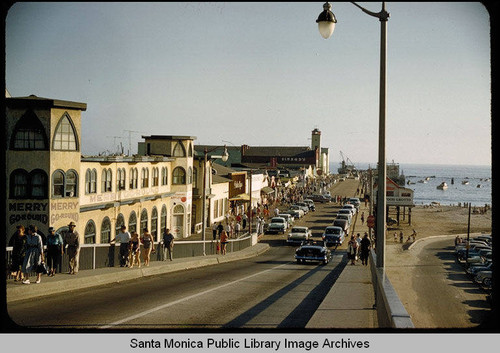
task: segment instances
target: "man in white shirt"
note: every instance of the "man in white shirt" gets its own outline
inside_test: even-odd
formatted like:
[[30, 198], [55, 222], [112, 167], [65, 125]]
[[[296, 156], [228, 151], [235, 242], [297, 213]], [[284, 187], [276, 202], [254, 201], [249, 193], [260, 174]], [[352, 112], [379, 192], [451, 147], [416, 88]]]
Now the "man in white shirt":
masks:
[[120, 267], [128, 267], [129, 251], [129, 244], [131, 237], [130, 233], [126, 231], [126, 226], [122, 225], [120, 229], [120, 233], [116, 235], [116, 237], [109, 242], [118, 241], [120, 244], [120, 248], [119, 252], [120, 258]]

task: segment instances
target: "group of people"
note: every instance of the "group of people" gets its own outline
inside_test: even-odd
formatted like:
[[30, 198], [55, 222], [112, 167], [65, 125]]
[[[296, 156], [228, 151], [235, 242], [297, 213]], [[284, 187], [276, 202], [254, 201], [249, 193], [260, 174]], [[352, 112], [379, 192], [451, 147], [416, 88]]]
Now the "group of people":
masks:
[[[410, 242], [411, 241], [415, 242], [417, 235], [417, 233], [414, 228], [412, 234], [409, 235], [406, 241], [406, 242]], [[399, 242], [402, 243], [404, 242], [404, 235], [403, 231], [400, 231], [399, 236]], [[398, 236], [397, 232], [394, 232], [393, 236], [394, 238], [394, 242], [397, 242], [398, 240]]]
[[72, 221], [68, 226], [68, 230], [64, 232], [64, 236], [55, 233], [54, 227], [49, 227], [46, 239], [46, 253], [44, 249], [44, 242], [41, 235], [37, 233], [38, 230], [36, 226], [30, 225], [27, 230], [23, 225], [16, 226], [16, 232], [9, 241], [9, 246], [12, 246], [11, 266], [10, 271], [15, 281], [20, 281], [24, 284], [31, 284], [29, 277], [31, 273], [36, 273], [36, 278], [35, 283], [40, 283], [42, 274], [46, 274], [50, 277], [54, 277], [57, 271], [63, 254], [67, 252], [69, 259], [69, 269], [68, 274], [75, 274], [78, 272], [79, 236], [75, 230], [76, 224]]
[[351, 260], [351, 265], [355, 265], [357, 260], [361, 258], [362, 265], [368, 265], [369, 251], [371, 247], [371, 242], [368, 236], [368, 232], [365, 232], [363, 238], [361, 238], [358, 232], [356, 236], [352, 235], [348, 243], [348, 250], [347, 248], [348, 259]]
[[[119, 255], [120, 267], [126, 267], [133, 268], [136, 264], [140, 269], [141, 265], [141, 261], [140, 257], [141, 253], [141, 244], [142, 246], [142, 256], [144, 265], [149, 267], [150, 261], [150, 256], [156, 252], [153, 236], [149, 233], [147, 228], [143, 228], [143, 233], [140, 237], [136, 231], [130, 232], [126, 231], [126, 226], [122, 225], [119, 232], [111, 242], [120, 242]], [[162, 240], [159, 244], [163, 246], [163, 262], [168, 258], [172, 261], [173, 257], [174, 238], [167, 227], [165, 228], [162, 236]]]

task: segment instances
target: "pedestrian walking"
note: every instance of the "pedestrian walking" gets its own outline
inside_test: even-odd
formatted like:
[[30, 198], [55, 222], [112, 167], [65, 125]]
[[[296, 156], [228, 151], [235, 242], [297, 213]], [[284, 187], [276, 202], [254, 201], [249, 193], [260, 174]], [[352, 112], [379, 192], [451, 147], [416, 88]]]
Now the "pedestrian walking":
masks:
[[66, 252], [69, 258], [69, 269], [68, 274], [74, 275], [78, 272], [79, 268], [79, 257], [80, 245], [79, 234], [75, 229], [76, 225], [74, 222], [70, 222], [68, 226], [69, 229], [64, 233], [64, 239], [63, 237], [64, 244], [64, 248], [66, 248]]
[[136, 263], [139, 269], [141, 267], [140, 256], [140, 240], [137, 232], [132, 232], [131, 238], [129, 244], [129, 267], [132, 268]]
[[355, 265], [355, 263], [357, 255], [357, 243], [353, 235], [351, 238], [349, 242], [348, 243], [348, 247], [347, 251], [348, 257], [351, 261], [351, 265]]
[[60, 234], [56, 234], [53, 227], [49, 227], [48, 231], [49, 233], [47, 237], [47, 258], [48, 276], [53, 277], [57, 271], [58, 265], [59, 267], [60, 260], [64, 252], [64, 243], [62, 238]]
[[167, 255], [171, 262], [172, 260], [173, 262], [173, 254], [174, 238], [172, 234], [170, 232], [168, 228], [165, 228], [163, 235], [163, 261], [166, 261]]
[[217, 238], [217, 224], [215, 221], [212, 226], [213, 238], [214, 242]]
[[144, 264], [145, 266], [149, 266], [150, 262], [150, 257], [151, 253], [155, 251], [154, 240], [151, 234], [149, 233], [147, 228], [143, 228], [143, 234], [140, 239], [141, 243], [142, 243], [144, 248], [143, 253], [143, 258]]
[[240, 229], [241, 231], [241, 226], [239, 222], [238, 221], [235, 225], [235, 235], [237, 239], [239, 237]]
[[414, 228], [413, 231], [412, 236], [413, 242], [415, 242], [417, 235], [417, 233]]
[[8, 245], [12, 247], [11, 260], [12, 262], [10, 270], [11, 270], [11, 274], [14, 278], [15, 281], [23, 281], [22, 266], [24, 261], [26, 249], [26, 242], [25, 227], [22, 225], [18, 225], [16, 232], [11, 238]]
[[400, 231], [399, 237], [400, 243], [403, 243], [404, 237], [403, 231]]
[[35, 271], [37, 275], [36, 280], [37, 284], [41, 282], [41, 278], [42, 272], [39, 268], [44, 265], [44, 260], [43, 245], [41, 236], [37, 234], [35, 226], [30, 225], [28, 229], [28, 233], [26, 237], [26, 251], [22, 267], [22, 271], [24, 274], [24, 279], [23, 284], [30, 284], [29, 273]]
[[397, 242], [398, 237], [396, 232], [394, 232], [393, 239], [394, 237], [394, 242]]
[[365, 215], [364, 217], [364, 212], [362, 212], [361, 217], [362, 225], [364, 225]]
[[221, 234], [224, 229], [223, 224], [222, 226], [222, 222], [219, 222], [218, 226], [217, 227], [218, 235], [220, 239]]
[[120, 263], [120, 267], [128, 267], [129, 263], [129, 243], [131, 239], [131, 235], [130, 233], [126, 231], [126, 225], [121, 225], [119, 234], [117, 234], [115, 238], [111, 240], [111, 242], [118, 241], [120, 244], [119, 255]]
[[357, 233], [355, 240], [356, 240], [357, 246], [357, 254], [359, 258], [360, 247], [361, 241], [360, 233]]
[[243, 223], [242, 225], [243, 229], [246, 229], [247, 222], [248, 218], [245, 212], [242, 217], [242, 223]]
[[224, 255], [226, 254], [226, 249], [228, 241], [228, 237], [225, 231], [223, 230], [220, 236], [221, 248], [221, 254]]
[[368, 264], [368, 260], [369, 252], [371, 245], [370, 238], [369, 240], [368, 235], [365, 231], [363, 238], [360, 243], [360, 256], [362, 263], [362, 264], [366, 266]]

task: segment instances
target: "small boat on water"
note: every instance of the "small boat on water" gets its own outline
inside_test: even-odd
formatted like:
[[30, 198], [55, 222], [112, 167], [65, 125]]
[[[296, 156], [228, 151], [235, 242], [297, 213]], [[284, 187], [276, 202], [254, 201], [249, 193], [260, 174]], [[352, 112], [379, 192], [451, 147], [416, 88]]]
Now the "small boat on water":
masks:
[[428, 181], [430, 180], [430, 177], [426, 177], [425, 180]]
[[479, 183], [477, 186], [477, 188], [481, 188], [482, 187]]
[[442, 182], [441, 184], [437, 186], [437, 190], [438, 189], [444, 190], [448, 188], [448, 186], [446, 182]]
[[462, 185], [468, 185], [469, 183], [469, 181], [465, 180], [463, 180], [462, 183]]
[[407, 185], [411, 185], [416, 183], [411, 181], [409, 179], [407, 182]]
[[427, 183], [427, 181], [425, 180], [419, 180], [418, 183]]

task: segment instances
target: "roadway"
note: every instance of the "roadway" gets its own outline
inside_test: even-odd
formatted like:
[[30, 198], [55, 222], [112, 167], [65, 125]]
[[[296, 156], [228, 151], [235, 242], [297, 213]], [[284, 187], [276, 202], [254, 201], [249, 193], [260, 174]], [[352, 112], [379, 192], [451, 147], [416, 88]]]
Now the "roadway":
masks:
[[[141, 329], [148, 330], [172, 328], [189, 329], [218, 329], [222, 328], [281, 329], [304, 328], [336, 281], [346, 264], [345, 250], [347, 242], [332, 252], [332, 260], [326, 265], [313, 263], [297, 264], [293, 257], [295, 247], [285, 244], [286, 235], [264, 235], [261, 242], [268, 242], [271, 246], [270, 250], [260, 256], [239, 261], [126, 281], [58, 295], [53, 295], [35, 300], [23, 300], [9, 303], [8, 312], [11, 319], [19, 325], [32, 328], [59, 328], [114, 329], [118, 330]], [[319, 239], [324, 228], [331, 223], [339, 204], [317, 204], [317, 210], [308, 214], [296, 223], [311, 227], [314, 236]], [[358, 185], [358, 180], [349, 180], [333, 185], [331, 193], [352, 197]]]

